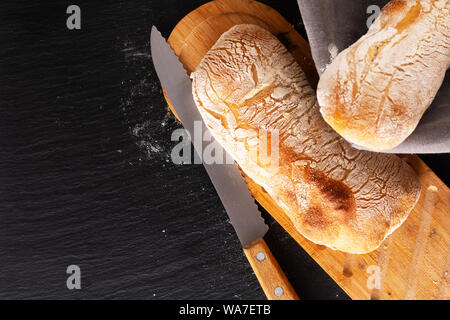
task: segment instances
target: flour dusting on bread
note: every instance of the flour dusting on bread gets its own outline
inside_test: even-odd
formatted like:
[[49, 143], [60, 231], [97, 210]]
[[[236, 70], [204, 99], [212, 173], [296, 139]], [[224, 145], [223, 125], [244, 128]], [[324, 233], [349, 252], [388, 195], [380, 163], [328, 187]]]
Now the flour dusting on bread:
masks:
[[318, 86], [317, 95], [322, 114], [327, 123], [348, 141], [370, 150], [378, 151], [389, 150], [401, 144], [415, 129], [423, 114], [432, 102], [443, 81], [446, 71], [450, 65], [450, 0], [392, 0], [381, 12], [380, 16], [370, 27], [367, 34], [337, 56], [322, 75]]
[[[298, 231], [313, 242], [350, 253], [365, 253], [376, 249], [389, 234], [399, 227], [417, 202], [420, 192], [420, 185], [414, 172], [404, 161], [394, 155], [386, 155], [356, 150], [329, 127], [321, 117], [315, 94], [302, 70], [293, 57], [275, 36], [263, 28], [253, 25], [237, 25], [222, 35], [202, 60], [193, 75], [193, 94], [200, 113], [214, 136], [225, 148], [249, 177], [264, 188], [289, 217]], [[262, 143], [259, 135], [260, 131], [276, 133], [279, 138], [279, 166], [275, 168], [262, 166], [252, 150]]]

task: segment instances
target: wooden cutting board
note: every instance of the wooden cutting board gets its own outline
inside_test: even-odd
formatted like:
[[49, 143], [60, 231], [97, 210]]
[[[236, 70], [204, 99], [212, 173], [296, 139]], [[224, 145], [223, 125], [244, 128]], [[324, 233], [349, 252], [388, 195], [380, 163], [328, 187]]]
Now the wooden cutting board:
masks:
[[[253, 196], [345, 291], [352, 299], [402, 299], [406, 297], [420, 299], [449, 299], [449, 262], [450, 224], [449, 220], [450, 196], [449, 188], [435, 175], [419, 157], [414, 155], [405, 157], [418, 174], [423, 188], [420, 200], [404, 224], [377, 250], [369, 254], [359, 255], [349, 255], [314, 244], [303, 237], [294, 227], [290, 220], [265, 191], [250, 179], [246, 179]], [[224, 32], [236, 24], [251, 23], [263, 27], [275, 34], [294, 56], [306, 74], [312, 86], [316, 89], [318, 78], [308, 44], [278, 12], [264, 4], [249, 0], [215, 0], [198, 8], [183, 18], [176, 26], [169, 37], [168, 41], [188, 72], [194, 71], [204, 55]], [[430, 186], [436, 186], [437, 192], [426, 192]], [[423, 210], [425, 197], [427, 197], [427, 210]], [[303, 293], [297, 289], [300, 298]]]

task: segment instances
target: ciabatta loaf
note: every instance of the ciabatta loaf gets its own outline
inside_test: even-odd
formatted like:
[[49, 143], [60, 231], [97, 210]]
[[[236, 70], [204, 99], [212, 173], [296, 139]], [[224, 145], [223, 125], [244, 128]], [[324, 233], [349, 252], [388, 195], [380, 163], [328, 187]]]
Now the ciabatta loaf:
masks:
[[[416, 203], [420, 192], [420, 185], [414, 171], [397, 156], [372, 153], [354, 149], [325, 123], [320, 114], [315, 95], [300, 67], [284, 46], [269, 32], [255, 25], [238, 25], [225, 32], [205, 56], [193, 74], [193, 94], [200, 113], [214, 136], [231, 155], [247, 175], [264, 188], [290, 218], [300, 233], [313, 242], [350, 253], [365, 253], [376, 249], [387, 235], [400, 226]], [[274, 149], [278, 150], [278, 161], [271, 156]], [[278, 140], [279, 144], [273, 145], [273, 140]], [[263, 152], [267, 140], [267, 150]]]
[[321, 77], [317, 92], [321, 112], [325, 120], [342, 136], [349, 141], [370, 150], [378, 151], [389, 150], [399, 145], [413, 132], [426, 109], [429, 107], [442, 83], [446, 72], [450, 65], [450, 0], [392, 0], [382, 10], [380, 16], [361, 39], [337, 56]]

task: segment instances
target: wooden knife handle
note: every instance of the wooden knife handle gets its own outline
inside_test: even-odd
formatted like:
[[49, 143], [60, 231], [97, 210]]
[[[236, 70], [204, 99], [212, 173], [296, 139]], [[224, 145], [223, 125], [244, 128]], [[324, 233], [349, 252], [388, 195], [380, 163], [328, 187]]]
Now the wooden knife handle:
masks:
[[260, 238], [243, 249], [246, 256], [265, 294], [269, 300], [300, 300], [268, 247], [265, 241], [261, 238]]

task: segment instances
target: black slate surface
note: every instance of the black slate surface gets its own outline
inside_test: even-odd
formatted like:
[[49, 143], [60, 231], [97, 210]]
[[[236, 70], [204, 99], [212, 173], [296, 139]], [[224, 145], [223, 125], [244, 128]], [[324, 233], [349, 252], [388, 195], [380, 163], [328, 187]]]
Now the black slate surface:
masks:
[[[70, 31], [66, 28], [66, 9], [71, 1], [22, 1], [0, 2], [0, 173], [0, 298], [95, 299], [264, 299], [263, 294], [242, 252], [237, 238], [202, 165], [175, 165], [170, 161], [171, 133], [180, 126], [169, 113], [151, 62], [149, 47], [149, 32], [154, 23], [166, 38], [178, 20], [206, 1], [155, 1], [143, 0], [106, 2], [102, 1], [76, 1], [82, 11], [82, 30]], [[265, 239], [302, 299], [348, 299], [346, 295], [306, 253], [264, 212], [271, 229]], [[264, 1], [279, 11], [305, 36], [296, 0], [277, 1]], [[82, 290], [69, 291], [66, 286], [66, 267], [73, 264], [80, 265]], [[426, 161], [448, 182], [448, 156], [426, 156]]]

